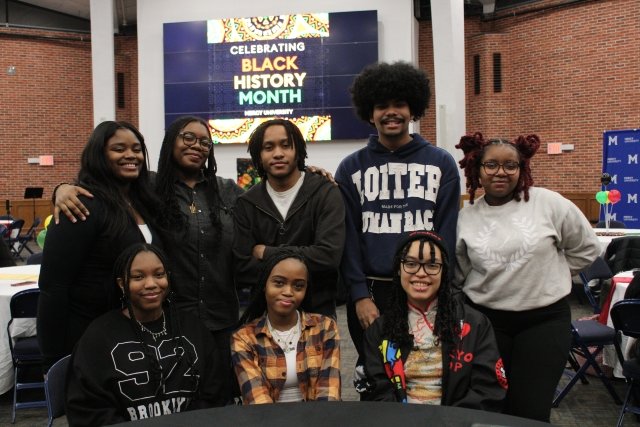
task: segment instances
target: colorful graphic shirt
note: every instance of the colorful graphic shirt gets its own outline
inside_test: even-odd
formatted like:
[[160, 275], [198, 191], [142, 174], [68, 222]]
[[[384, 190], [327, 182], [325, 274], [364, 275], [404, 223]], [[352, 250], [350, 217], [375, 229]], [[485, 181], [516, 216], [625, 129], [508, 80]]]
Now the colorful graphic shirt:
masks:
[[[455, 343], [440, 343], [442, 375], [442, 392], [441, 405], [501, 412], [507, 386], [503, 364], [499, 354], [492, 327], [488, 319], [482, 314], [468, 306], [459, 304], [457, 312], [461, 332]], [[365, 332], [365, 369], [369, 382], [373, 385], [371, 390], [363, 395], [368, 400], [407, 402], [407, 385], [411, 380], [406, 369], [407, 361], [414, 350], [415, 343], [398, 347], [396, 343], [383, 335], [384, 314], [374, 322]]]

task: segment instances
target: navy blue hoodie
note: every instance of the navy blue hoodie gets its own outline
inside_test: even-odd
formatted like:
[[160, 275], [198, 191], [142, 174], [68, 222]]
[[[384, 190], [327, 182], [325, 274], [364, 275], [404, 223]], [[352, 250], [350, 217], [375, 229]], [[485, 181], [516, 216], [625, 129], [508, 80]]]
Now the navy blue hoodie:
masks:
[[411, 134], [413, 140], [392, 152], [380, 143], [377, 135], [371, 135], [367, 146], [351, 154], [340, 163], [336, 173], [336, 180], [339, 184], [345, 204], [345, 216], [346, 236], [341, 271], [353, 302], [369, 296], [366, 281], [367, 276], [392, 277], [392, 262], [398, 240], [403, 233], [415, 230], [435, 230], [444, 238], [451, 258], [455, 252], [456, 229], [460, 195], [460, 180], [457, 165], [453, 157], [445, 150], [432, 145], [417, 134]]

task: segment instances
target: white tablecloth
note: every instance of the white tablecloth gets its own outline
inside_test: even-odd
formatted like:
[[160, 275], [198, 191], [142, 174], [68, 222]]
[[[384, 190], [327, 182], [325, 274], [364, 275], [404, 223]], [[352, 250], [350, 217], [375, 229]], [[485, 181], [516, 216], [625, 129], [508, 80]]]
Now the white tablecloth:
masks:
[[[7, 325], [10, 319], [10, 300], [13, 295], [23, 290], [38, 287], [37, 283], [29, 285], [15, 286], [11, 286], [11, 284], [20, 282], [29, 281], [37, 282], [41, 265], [26, 265], [22, 266], [0, 268], [0, 395], [6, 392], [13, 387], [13, 369], [9, 344], [7, 334]], [[36, 334], [36, 323], [35, 319], [18, 319], [13, 322], [11, 333], [12, 337], [25, 336], [31, 336]]]
[[[612, 282], [612, 289], [609, 295], [611, 298], [608, 306], [605, 303], [605, 307], [608, 307], [607, 315], [607, 325], [613, 327], [612, 321], [610, 315], [611, 307], [617, 302], [624, 299], [624, 295], [628, 287], [630, 281], [633, 277], [633, 271], [625, 271], [614, 276]], [[617, 357], [614, 346], [606, 346], [603, 352], [603, 363], [608, 366], [614, 368], [613, 375], [619, 378], [623, 378], [622, 372], [622, 368]], [[622, 350], [625, 351], [628, 339], [626, 336], [622, 336], [621, 345]]]

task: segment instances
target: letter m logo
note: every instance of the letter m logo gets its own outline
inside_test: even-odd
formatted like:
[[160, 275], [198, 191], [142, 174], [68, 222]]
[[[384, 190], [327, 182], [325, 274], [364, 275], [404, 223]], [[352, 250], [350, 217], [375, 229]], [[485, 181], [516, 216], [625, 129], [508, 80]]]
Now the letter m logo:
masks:
[[609, 136], [608, 139], [608, 144], [609, 146], [614, 145], [618, 145], [617, 142], [617, 135], [615, 136]]
[[638, 154], [634, 154], [632, 155], [628, 155], [628, 164], [638, 164]]
[[638, 202], [638, 194], [636, 193], [634, 194], [628, 194], [628, 198], [627, 203], [633, 203], [637, 204]]

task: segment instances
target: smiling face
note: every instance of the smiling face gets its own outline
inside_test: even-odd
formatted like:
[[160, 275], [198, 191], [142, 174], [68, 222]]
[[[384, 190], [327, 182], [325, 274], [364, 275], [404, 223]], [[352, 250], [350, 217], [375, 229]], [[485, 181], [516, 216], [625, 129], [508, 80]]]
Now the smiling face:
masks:
[[[186, 145], [182, 136], [178, 135], [174, 144], [173, 153], [173, 157], [183, 177], [189, 177], [199, 174], [206, 162], [210, 151], [203, 148], [199, 143], [195, 143], [191, 146]], [[195, 121], [189, 123], [181, 130], [180, 134], [193, 134], [197, 138], [211, 138], [209, 131], [202, 123]]]
[[[488, 174], [485, 167], [480, 165], [480, 182], [485, 192], [485, 199], [488, 204], [493, 206], [502, 205], [510, 201], [513, 197], [520, 175], [520, 168], [512, 175], [507, 174], [502, 166], [493, 174]], [[503, 165], [506, 163], [520, 163], [520, 157], [515, 147], [508, 144], [489, 145], [485, 150], [482, 158], [481, 163], [494, 162]]]
[[304, 263], [297, 259], [288, 257], [274, 266], [267, 280], [265, 288], [265, 295], [267, 308], [267, 312], [272, 323], [285, 324], [291, 323], [291, 327], [297, 320], [297, 316], [296, 311], [302, 302], [305, 296], [307, 288], [308, 272]]
[[[158, 318], [162, 313], [162, 304], [168, 292], [169, 284], [167, 273], [163, 264], [156, 254], [150, 251], [142, 251], [135, 256], [131, 264], [129, 275], [129, 298], [136, 319], [142, 322], [154, 320]], [[118, 279], [118, 284], [125, 293], [123, 279]]]
[[297, 167], [295, 144], [290, 139], [284, 126], [280, 125], [272, 125], [265, 129], [260, 156], [262, 167], [267, 175], [267, 179], [273, 184], [278, 183], [284, 184], [285, 188], [289, 184], [294, 185], [301, 174]]
[[137, 179], [139, 175], [145, 160], [142, 145], [136, 136], [131, 130], [125, 129], [118, 129], [112, 137], [108, 139], [105, 148], [105, 154], [107, 163], [116, 178], [128, 182]]
[[[407, 295], [408, 302], [426, 312], [427, 307], [437, 296], [440, 287], [442, 274], [442, 255], [440, 249], [435, 245], [433, 245], [433, 256], [432, 258], [430, 243], [417, 240], [412, 242], [406, 255], [401, 263], [399, 272], [402, 287]], [[437, 274], [427, 274], [426, 270], [432, 273], [439, 270]], [[417, 270], [415, 272], [416, 264], [421, 264]], [[405, 270], [415, 271], [414, 273], [407, 273]], [[439, 269], [436, 264], [440, 264]]]
[[392, 100], [390, 101], [375, 103], [370, 122], [375, 125], [381, 143], [391, 149], [397, 148], [411, 140], [409, 132], [409, 125], [412, 119], [411, 111], [407, 102], [403, 101]]

